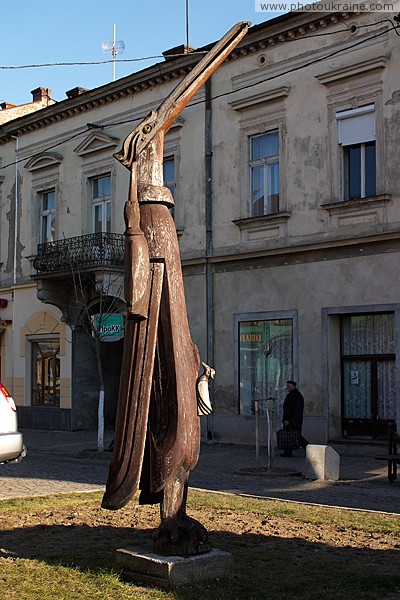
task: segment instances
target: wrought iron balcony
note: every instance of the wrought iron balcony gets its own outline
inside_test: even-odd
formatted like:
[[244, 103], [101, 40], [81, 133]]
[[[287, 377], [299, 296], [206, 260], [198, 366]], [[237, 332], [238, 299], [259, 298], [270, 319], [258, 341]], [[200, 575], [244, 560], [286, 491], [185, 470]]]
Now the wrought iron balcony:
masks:
[[123, 267], [124, 263], [124, 235], [120, 234], [102, 233], [97, 233], [40, 244], [37, 249], [37, 255], [33, 261], [33, 266], [38, 273], [47, 273], [63, 271], [70, 271], [78, 269], [99, 268], [106, 266], [111, 267]]

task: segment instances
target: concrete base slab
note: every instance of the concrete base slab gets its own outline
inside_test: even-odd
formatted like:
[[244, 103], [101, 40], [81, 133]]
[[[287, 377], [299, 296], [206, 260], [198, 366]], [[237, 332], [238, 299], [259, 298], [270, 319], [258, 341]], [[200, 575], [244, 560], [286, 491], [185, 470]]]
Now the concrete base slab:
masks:
[[332, 480], [336, 481], [339, 479], [340, 467], [340, 456], [332, 447], [325, 445], [308, 444], [306, 448], [306, 459], [304, 475], [307, 479], [318, 480]]
[[136, 583], [142, 583], [170, 590], [180, 586], [195, 584], [207, 580], [224, 577], [232, 573], [233, 557], [230, 553], [215, 549], [203, 554], [185, 557], [179, 556], [161, 556], [148, 551], [144, 548], [128, 548], [116, 550], [116, 563], [122, 569], [124, 578]]

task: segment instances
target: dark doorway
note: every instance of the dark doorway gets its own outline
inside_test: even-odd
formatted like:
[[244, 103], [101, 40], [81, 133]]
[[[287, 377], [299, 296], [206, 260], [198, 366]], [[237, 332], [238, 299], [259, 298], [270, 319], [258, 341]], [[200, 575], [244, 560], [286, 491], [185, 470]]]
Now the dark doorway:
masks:
[[105, 390], [105, 399], [104, 416], [106, 429], [114, 429], [119, 387], [123, 347], [123, 339], [115, 342], [101, 344], [101, 359], [103, 367]]

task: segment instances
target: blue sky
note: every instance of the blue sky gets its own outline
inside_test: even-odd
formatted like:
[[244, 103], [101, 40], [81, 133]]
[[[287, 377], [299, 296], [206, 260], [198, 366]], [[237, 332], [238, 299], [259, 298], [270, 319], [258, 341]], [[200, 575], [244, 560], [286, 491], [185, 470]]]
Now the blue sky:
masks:
[[[0, 67], [28, 65], [37, 65], [45, 63], [100, 61], [111, 59], [111, 55], [103, 54], [101, 47], [104, 40], [112, 41], [114, 24], [116, 25], [116, 39], [125, 41], [125, 52], [118, 58], [129, 59], [160, 55], [164, 51], [186, 41], [186, 0], [59, 0], [50, 4], [48, 0], [0, 0], [2, 19], [0, 38]], [[58, 101], [66, 99], [65, 92], [77, 86], [91, 89], [112, 81], [112, 63], [103, 65], [42, 67], [9, 70], [0, 68], [0, 102], [8, 101], [17, 104], [32, 102], [31, 90], [41, 86], [51, 88], [51, 97]], [[255, 24], [262, 22], [277, 15], [277, 13], [255, 13], [255, 0], [189, 0], [189, 42], [191, 46], [198, 47], [219, 40], [237, 21], [248, 20]], [[116, 79], [147, 67], [163, 59], [116, 64]]]

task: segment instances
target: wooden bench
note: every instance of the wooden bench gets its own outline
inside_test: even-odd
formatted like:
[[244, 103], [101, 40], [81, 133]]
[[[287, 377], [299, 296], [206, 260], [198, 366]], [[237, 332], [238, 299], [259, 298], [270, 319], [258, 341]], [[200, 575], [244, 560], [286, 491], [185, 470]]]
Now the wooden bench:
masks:
[[400, 434], [396, 430], [396, 425], [393, 423], [389, 423], [388, 428], [388, 450], [387, 454], [383, 455], [378, 455], [374, 457], [379, 460], [384, 460], [388, 461], [388, 479], [390, 483], [397, 479], [397, 465], [400, 464], [400, 455], [397, 450], [397, 445], [400, 444]]

